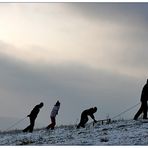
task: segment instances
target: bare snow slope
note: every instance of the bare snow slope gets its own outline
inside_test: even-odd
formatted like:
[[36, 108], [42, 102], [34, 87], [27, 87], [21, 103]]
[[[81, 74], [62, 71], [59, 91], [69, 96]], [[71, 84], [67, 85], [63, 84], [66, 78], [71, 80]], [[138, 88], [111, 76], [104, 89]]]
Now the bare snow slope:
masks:
[[40, 129], [36, 130], [32, 133], [24, 133], [20, 131], [18, 131], [0, 132], [0, 145], [53, 145], [96, 145], [100, 146], [105, 145], [148, 145], [148, 121], [144, 120], [135, 121], [133, 120], [122, 120], [124, 121], [119, 121], [113, 122], [110, 124], [101, 125], [97, 124], [93, 127], [92, 123], [87, 125], [86, 128], [84, 128], [76, 129], [76, 126], [72, 125], [66, 126], [60, 126], [56, 128], [53, 130]]

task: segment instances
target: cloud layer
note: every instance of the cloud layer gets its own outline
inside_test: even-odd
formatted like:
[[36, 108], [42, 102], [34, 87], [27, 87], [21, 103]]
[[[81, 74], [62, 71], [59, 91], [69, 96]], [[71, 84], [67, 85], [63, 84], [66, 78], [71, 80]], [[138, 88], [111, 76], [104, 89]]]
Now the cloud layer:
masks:
[[23, 62], [19, 61], [16, 62], [15, 59], [11, 59], [6, 56], [1, 55], [0, 59], [1, 75], [0, 73], [1, 89], [1, 104], [4, 104], [1, 108], [1, 112], [0, 116], [13, 117], [22, 117], [27, 115], [35, 105], [43, 101], [45, 105], [40, 114], [38, 120], [44, 127], [49, 121], [49, 115], [51, 110], [57, 99], [61, 100], [61, 108], [59, 113], [58, 122], [60, 124], [70, 124], [75, 122], [79, 117], [82, 110], [94, 106], [98, 106], [98, 113], [96, 114], [96, 118], [103, 118], [108, 115], [113, 116], [119, 111], [121, 111], [133, 104], [138, 102], [142, 84], [134, 78], [130, 77], [126, 77], [123, 75], [119, 75], [115, 73], [111, 73], [106, 71], [96, 70], [86, 67], [82, 65], [77, 65], [73, 63], [69, 63], [68, 65], [59, 65], [57, 66], [47, 65], [43, 67], [32, 65], [24, 64]]
[[[50, 3], [48, 4], [13, 4], [9, 5], [3, 4], [1, 6], [1, 11], [6, 13], [1, 13], [1, 41], [9, 44], [15, 48], [1, 48], [1, 52], [7, 53], [18, 58], [18, 57], [30, 62], [41, 62], [57, 64], [73, 62], [99, 69], [111, 70], [123, 74], [138, 77], [146, 77], [147, 67], [145, 63], [148, 62], [146, 57], [147, 53], [147, 12], [147, 4], [138, 4], [134, 3], [132, 4], [124, 3], [126, 4], [94, 3], [75, 3], [69, 4], [57, 3], [59, 4]], [[10, 22], [14, 21], [12, 26]]]

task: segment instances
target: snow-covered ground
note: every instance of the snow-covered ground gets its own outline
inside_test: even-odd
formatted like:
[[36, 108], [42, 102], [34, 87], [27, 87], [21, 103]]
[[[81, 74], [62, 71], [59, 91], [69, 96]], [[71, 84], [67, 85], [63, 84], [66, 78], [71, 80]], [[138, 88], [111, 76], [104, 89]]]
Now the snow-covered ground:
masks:
[[38, 145], [36, 146], [45, 145], [49, 145], [47, 146], [56, 145], [95, 145], [99, 146], [108, 145], [116, 145], [120, 146], [125, 145], [148, 145], [148, 121], [142, 120], [137, 121], [131, 120], [123, 120], [121, 121], [115, 121], [110, 124], [103, 124], [105, 125], [96, 124], [94, 127], [92, 123], [88, 124], [87, 124], [86, 128], [84, 128], [76, 129], [75, 125], [60, 126], [55, 128], [55, 130], [37, 129], [32, 133], [22, 133], [24, 132], [18, 130], [5, 132], [0, 132], [0, 145]]

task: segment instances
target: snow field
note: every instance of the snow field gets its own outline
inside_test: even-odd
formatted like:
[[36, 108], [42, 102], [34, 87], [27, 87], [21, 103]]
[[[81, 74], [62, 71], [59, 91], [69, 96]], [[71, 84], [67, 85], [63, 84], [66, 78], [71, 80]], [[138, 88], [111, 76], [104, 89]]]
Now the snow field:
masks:
[[33, 133], [23, 133], [22, 131], [18, 130], [11, 131], [5, 132], [0, 132], [0, 145], [38, 145], [36, 146], [45, 145], [51, 146], [68, 145], [94, 145], [98, 146], [109, 145], [116, 145], [120, 146], [125, 145], [148, 145], [148, 121], [142, 120], [137, 121], [131, 120], [123, 120], [121, 121], [117, 121], [113, 122], [110, 124], [106, 124], [102, 125], [96, 124], [94, 127], [92, 123], [88, 124], [87, 124], [86, 128], [84, 128], [76, 129], [76, 125], [68, 125], [56, 127], [55, 130], [47, 130], [43, 128], [41, 129], [35, 129]]

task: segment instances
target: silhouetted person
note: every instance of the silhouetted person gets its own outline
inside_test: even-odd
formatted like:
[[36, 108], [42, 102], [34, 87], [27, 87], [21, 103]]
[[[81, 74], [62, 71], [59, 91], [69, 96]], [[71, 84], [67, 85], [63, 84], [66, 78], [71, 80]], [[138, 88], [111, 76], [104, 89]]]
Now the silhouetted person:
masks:
[[54, 128], [56, 124], [56, 116], [58, 113], [60, 107], [60, 103], [61, 102], [57, 101], [52, 110], [50, 116], [51, 120], [51, 124], [50, 124], [45, 128], [48, 129], [54, 129]]
[[78, 128], [83, 127], [84, 129], [86, 122], [87, 124], [88, 118], [89, 115], [94, 121], [94, 122], [98, 122], [95, 120], [95, 118], [93, 114], [97, 111], [97, 107], [93, 107], [95, 108], [92, 108], [85, 110], [81, 113], [81, 117], [80, 122], [77, 127]]
[[147, 78], [147, 82], [144, 86], [141, 94], [141, 107], [140, 108], [134, 117], [134, 120], [137, 120], [141, 113], [143, 112], [143, 119], [147, 119], [147, 108], [148, 94], [148, 80]]
[[27, 117], [31, 118], [30, 119], [30, 125], [23, 130], [23, 132], [28, 132], [26, 131], [33, 132], [34, 124], [35, 124], [35, 120], [40, 110], [43, 106], [44, 105], [42, 101], [41, 103], [35, 106], [31, 112]]

